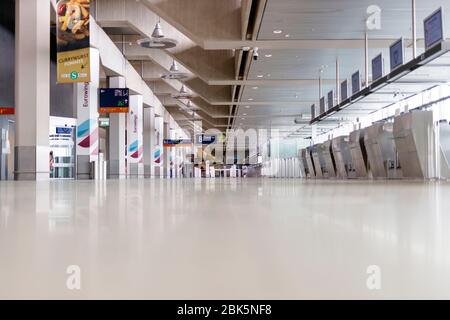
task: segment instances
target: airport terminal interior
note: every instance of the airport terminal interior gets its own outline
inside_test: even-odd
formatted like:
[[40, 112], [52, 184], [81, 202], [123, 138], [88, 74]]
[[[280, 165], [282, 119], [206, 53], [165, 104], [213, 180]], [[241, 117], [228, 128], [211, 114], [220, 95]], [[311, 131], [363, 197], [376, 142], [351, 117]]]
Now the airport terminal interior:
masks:
[[445, 0], [1, 0], [0, 13], [0, 299], [450, 299], [450, 213], [447, 204], [450, 194], [450, 4]]

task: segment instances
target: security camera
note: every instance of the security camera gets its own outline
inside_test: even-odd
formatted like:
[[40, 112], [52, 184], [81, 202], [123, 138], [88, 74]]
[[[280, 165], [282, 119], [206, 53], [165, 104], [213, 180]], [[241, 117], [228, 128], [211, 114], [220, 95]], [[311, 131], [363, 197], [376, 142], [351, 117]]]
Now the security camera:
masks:
[[259, 56], [258, 50], [257, 46], [255, 49], [254, 47], [253, 54], [253, 60], [256, 61], [257, 61]]

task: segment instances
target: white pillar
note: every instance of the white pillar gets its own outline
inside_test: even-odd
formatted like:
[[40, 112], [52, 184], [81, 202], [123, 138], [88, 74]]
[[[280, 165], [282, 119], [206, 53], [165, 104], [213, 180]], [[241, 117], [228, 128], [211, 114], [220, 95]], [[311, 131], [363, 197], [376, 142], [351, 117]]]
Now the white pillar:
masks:
[[[110, 118], [109, 137], [108, 135], [109, 145], [108, 150], [109, 154], [108, 161], [108, 177], [111, 179], [122, 179], [126, 178], [126, 118], [127, 114], [123, 113], [111, 113]], [[109, 80], [109, 88], [126, 88], [125, 78], [123, 77], [111, 77]]]
[[[171, 148], [166, 147], [164, 148], [163, 157], [163, 172], [162, 177], [169, 177], [170, 175], [169, 171], [170, 167], [170, 156]], [[169, 123], [164, 118], [163, 133], [163, 139], [170, 139], [170, 130]]]
[[127, 158], [129, 170], [129, 175], [133, 177], [143, 177], [144, 172], [143, 153], [143, 95], [130, 95], [130, 110], [128, 115], [127, 146], [127, 154], [128, 158]]
[[156, 137], [155, 136], [155, 115], [154, 108], [146, 107], [143, 112], [144, 112], [143, 127], [143, 143], [144, 173], [145, 177], [154, 177], [155, 173], [154, 172], [155, 161], [154, 163], [155, 141]]
[[89, 179], [90, 167], [90, 162], [98, 162], [99, 143], [98, 130], [98, 101], [99, 79], [100, 58], [98, 49], [90, 48], [91, 83], [80, 83], [74, 84], [75, 88], [75, 93], [74, 98], [77, 111], [77, 139], [76, 143], [77, 165], [77, 179]]
[[50, 0], [21, 0], [16, 2], [16, 26], [15, 43], [16, 47], [15, 58], [15, 89], [16, 135], [15, 158], [15, 180], [42, 180], [49, 179], [49, 120], [50, 90], [49, 86], [50, 80]]

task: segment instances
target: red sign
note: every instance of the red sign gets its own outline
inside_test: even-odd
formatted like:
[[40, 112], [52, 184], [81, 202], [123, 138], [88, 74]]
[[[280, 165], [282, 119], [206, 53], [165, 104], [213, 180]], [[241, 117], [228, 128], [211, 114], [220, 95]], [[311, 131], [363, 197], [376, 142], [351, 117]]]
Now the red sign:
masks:
[[129, 108], [127, 107], [100, 107], [99, 109], [99, 113], [127, 113], [129, 112]]
[[0, 115], [14, 115], [15, 113], [15, 108], [5, 107], [0, 107]]

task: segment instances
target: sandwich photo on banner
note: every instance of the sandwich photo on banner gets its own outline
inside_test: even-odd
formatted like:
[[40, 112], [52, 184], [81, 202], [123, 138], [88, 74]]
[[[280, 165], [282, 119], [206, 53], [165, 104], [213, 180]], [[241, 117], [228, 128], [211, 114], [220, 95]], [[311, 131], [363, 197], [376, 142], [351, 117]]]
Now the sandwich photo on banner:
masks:
[[89, 53], [90, 45], [90, 8], [92, 0], [59, 0], [57, 4], [57, 83], [67, 83], [90, 82], [90, 57]]

